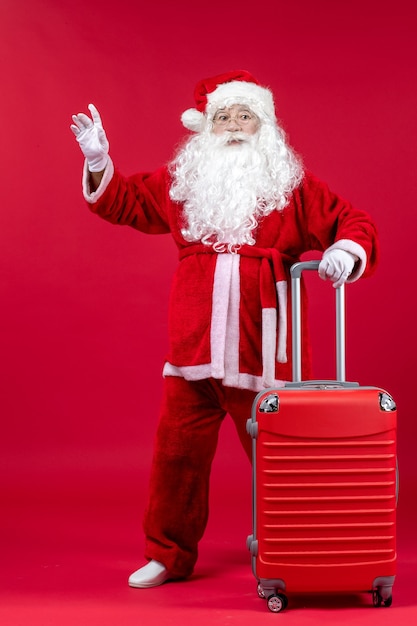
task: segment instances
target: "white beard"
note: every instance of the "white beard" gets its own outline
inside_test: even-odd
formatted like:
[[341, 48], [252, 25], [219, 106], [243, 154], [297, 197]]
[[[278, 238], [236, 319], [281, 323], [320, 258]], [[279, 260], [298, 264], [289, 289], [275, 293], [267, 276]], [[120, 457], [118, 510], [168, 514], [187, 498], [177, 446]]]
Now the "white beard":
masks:
[[199, 241], [214, 248], [218, 252], [235, 252], [242, 244], [252, 245], [256, 243], [254, 233], [259, 219], [277, 209], [281, 211], [288, 202], [288, 196], [301, 179], [302, 171], [300, 164], [275, 127], [262, 126], [260, 131], [253, 135], [226, 132], [218, 137], [209, 131], [190, 138], [172, 164], [173, 183], [169, 194], [173, 200], [184, 203], [184, 220], [183, 237], [188, 241]]

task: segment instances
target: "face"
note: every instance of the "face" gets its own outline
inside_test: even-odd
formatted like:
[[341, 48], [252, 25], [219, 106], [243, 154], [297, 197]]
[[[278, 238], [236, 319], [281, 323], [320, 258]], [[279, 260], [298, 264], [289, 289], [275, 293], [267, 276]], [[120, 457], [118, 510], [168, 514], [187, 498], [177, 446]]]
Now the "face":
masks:
[[260, 124], [258, 117], [245, 105], [234, 105], [218, 110], [213, 117], [213, 134], [217, 135], [221, 135], [226, 132], [232, 133], [237, 132], [244, 133], [248, 135], [253, 135], [258, 131]]

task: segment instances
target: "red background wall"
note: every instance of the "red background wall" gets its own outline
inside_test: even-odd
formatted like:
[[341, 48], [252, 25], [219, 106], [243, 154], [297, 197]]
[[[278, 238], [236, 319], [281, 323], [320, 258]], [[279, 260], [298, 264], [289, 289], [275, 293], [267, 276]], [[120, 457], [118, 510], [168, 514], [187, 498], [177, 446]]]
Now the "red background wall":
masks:
[[[176, 256], [169, 237], [148, 237], [132, 230], [114, 227], [89, 214], [81, 195], [82, 156], [69, 128], [71, 114], [84, 110], [93, 101], [101, 112], [115, 163], [126, 174], [154, 168], [170, 158], [184, 131], [178, 118], [192, 104], [193, 87], [198, 79], [234, 68], [246, 68], [274, 90], [279, 114], [295, 148], [301, 153], [307, 166], [337, 191], [371, 213], [379, 226], [383, 260], [375, 277], [348, 288], [348, 378], [389, 389], [399, 406], [399, 447], [403, 502], [412, 507], [411, 495], [416, 481], [415, 359], [416, 355], [415, 295], [416, 157], [416, 82], [415, 3], [354, 0], [344, 4], [330, 0], [260, 0], [252, 5], [215, 0], [202, 6], [188, 0], [147, 3], [132, 1], [37, 0], [24, 2], [5, 0], [0, 5], [1, 117], [0, 255], [1, 411], [0, 464], [4, 507], [18, 497], [21, 503], [35, 493], [38, 501], [84, 493], [89, 497], [135, 498], [138, 484], [146, 484], [161, 385], [161, 369], [165, 351], [167, 299]], [[226, 424], [213, 479], [227, 472], [245, 473], [245, 460]], [[327, 296], [317, 284], [311, 324], [330, 323], [321, 303]], [[317, 375], [327, 375], [332, 370], [316, 339]]]

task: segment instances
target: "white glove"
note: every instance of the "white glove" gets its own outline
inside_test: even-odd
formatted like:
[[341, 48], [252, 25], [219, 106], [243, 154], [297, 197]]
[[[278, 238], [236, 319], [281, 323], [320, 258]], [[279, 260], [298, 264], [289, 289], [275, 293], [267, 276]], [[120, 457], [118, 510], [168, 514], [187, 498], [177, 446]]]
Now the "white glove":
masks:
[[86, 159], [88, 164], [88, 168], [90, 172], [100, 172], [104, 170], [108, 161], [109, 143], [102, 125], [100, 114], [92, 103], [87, 106], [91, 113], [92, 119], [85, 114], [81, 113], [72, 116], [73, 123], [70, 127], [75, 136]]
[[332, 280], [334, 289], [341, 286], [348, 278], [352, 272], [356, 261], [356, 258], [352, 254], [341, 249], [337, 249], [335, 248], [324, 253], [318, 269], [319, 276], [324, 280]]

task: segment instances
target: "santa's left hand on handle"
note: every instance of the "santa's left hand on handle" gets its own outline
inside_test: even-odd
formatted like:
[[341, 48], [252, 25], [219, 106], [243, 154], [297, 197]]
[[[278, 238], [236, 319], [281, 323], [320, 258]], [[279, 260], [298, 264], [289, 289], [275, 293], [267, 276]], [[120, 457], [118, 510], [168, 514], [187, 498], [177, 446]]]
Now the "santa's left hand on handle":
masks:
[[318, 269], [319, 276], [324, 280], [329, 280], [333, 282], [333, 287], [336, 288], [344, 284], [351, 274], [355, 266], [356, 258], [350, 253], [341, 249], [334, 249], [324, 253]]

